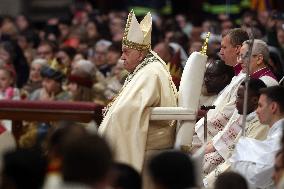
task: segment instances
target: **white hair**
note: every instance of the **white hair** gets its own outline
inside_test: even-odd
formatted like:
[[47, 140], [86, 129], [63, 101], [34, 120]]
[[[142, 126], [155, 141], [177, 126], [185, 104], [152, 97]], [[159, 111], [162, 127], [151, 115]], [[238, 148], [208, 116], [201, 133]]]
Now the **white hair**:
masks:
[[[252, 54], [261, 54], [263, 55], [264, 63], [267, 64], [268, 64], [269, 60], [269, 52], [268, 45], [262, 40], [258, 39], [254, 39], [253, 45]], [[243, 45], [250, 45], [251, 41], [252, 40], [247, 40], [243, 42]]]
[[105, 47], [106, 50], [107, 48], [113, 43], [109, 41], [104, 39], [100, 39], [102, 40], [97, 41], [96, 45], [95, 43], [95, 48], [100, 47], [100, 46]]
[[33, 60], [31, 64], [33, 65], [34, 64], [41, 64], [39, 65], [43, 66], [48, 64], [48, 61], [45, 59], [39, 58], [37, 58]]
[[85, 73], [92, 75], [95, 68], [95, 66], [91, 61], [83, 59], [81, 59], [74, 63], [74, 67], [76, 67], [76, 69], [77, 69], [84, 72]]

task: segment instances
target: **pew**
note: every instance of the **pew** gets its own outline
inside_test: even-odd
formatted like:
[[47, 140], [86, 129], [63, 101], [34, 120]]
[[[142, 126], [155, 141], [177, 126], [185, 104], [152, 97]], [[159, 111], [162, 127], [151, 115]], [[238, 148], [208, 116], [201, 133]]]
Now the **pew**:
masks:
[[16, 100], [0, 100], [0, 119], [12, 120], [12, 132], [17, 140], [20, 136], [22, 132], [22, 121], [37, 121], [41, 122], [60, 121], [71, 121], [87, 123], [93, 120], [99, 125], [102, 120], [102, 112], [103, 106], [101, 105], [89, 102], [81, 102], [59, 101], [38, 101]]

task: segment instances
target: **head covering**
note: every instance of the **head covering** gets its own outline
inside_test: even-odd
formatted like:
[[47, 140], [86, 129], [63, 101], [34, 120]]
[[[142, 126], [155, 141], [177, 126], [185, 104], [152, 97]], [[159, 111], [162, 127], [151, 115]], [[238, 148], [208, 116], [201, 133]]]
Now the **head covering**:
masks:
[[93, 84], [93, 80], [91, 76], [87, 74], [83, 76], [81, 76], [78, 74], [71, 74], [68, 78], [68, 83], [77, 83], [79, 85], [84, 86], [88, 88], [92, 88]]
[[122, 45], [127, 47], [141, 51], [142, 50], [150, 50], [151, 48], [151, 40], [152, 22], [152, 18], [150, 12], [148, 12], [146, 16], [144, 18], [139, 24], [137, 20], [133, 10], [129, 13], [123, 38], [122, 41]]
[[55, 59], [51, 61], [49, 65], [45, 66], [41, 69], [41, 76], [47, 78], [53, 79], [58, 82], [62, 82], [65, 77], [66, 77], [67, 71], [67, 66], [65, 64], [61, 63], [60, 63]]

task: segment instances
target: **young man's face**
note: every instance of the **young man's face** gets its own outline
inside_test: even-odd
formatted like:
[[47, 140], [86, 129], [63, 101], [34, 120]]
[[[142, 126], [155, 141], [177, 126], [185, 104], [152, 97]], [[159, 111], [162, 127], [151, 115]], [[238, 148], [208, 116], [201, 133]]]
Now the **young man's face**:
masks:
[[258, 106], [256, 112], [258, 116], [259, 120], [261, 124], [268, 124], [268, 126], [271, 122], [272, 112], [271, 107], [271, 103], [269, 99], [268, 99], [266, 95], [262, 94], [261, 94], [258, 102]]
[[123, 65], [125, 69], [129, 72], [133, 72], [137, 66], [138, 65], [139, 65], [142, 60], [142, 53], [140, 51], [133, 49], [125, 47], [122, 48], [122, 53], [121, 60], [123, 60]]

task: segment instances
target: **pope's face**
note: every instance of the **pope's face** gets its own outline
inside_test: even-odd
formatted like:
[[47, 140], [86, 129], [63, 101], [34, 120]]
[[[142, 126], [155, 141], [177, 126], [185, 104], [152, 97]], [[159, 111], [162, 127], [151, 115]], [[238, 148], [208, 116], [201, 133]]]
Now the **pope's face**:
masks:
[[122, 49], [121, 61], [122, 59], [123, 61], [123, 65], [125, 69], [129, 72], [133, 72], [134, 71], [136, 67], [142, 60], [142, 52], [139, 51], [134, 49], [128, 48], [123, 46]]

